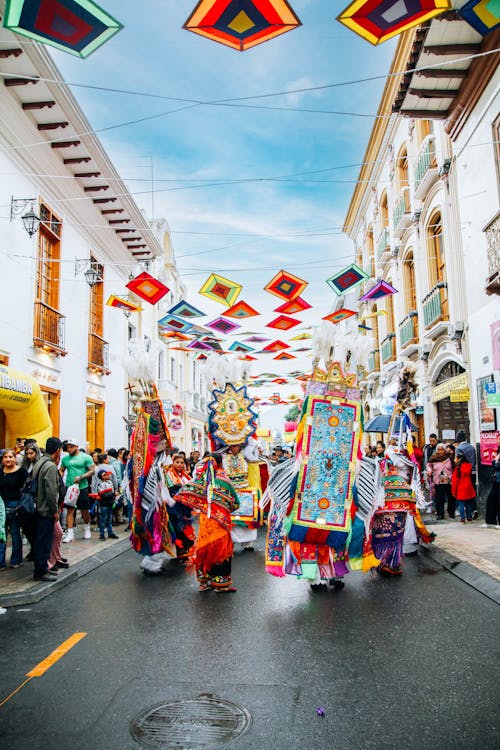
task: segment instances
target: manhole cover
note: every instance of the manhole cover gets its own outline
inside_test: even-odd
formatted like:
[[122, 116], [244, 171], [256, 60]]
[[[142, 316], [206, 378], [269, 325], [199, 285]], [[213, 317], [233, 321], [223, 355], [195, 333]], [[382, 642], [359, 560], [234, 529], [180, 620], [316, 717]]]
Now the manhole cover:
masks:
[[145, 747], [157, 750], [195, 750], [202, 748], [219, 747], [245, 733], [251, 725], [251, 716], [248, 711], [232, 703], [220, 699], [215, 696], [202, 694], [193, 699], [182, 699], [158, 704], [144, 710], [131, 722], [130, 729], [133, 738]]

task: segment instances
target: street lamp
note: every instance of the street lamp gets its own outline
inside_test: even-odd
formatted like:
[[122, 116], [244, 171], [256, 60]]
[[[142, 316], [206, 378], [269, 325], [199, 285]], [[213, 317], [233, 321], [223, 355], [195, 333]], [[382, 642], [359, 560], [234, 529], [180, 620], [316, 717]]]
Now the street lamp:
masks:
[[98, 283], [102, 281], [102, 269], [98, 263], [93, 258], [86, 258], [84, 259], [75, 259], [75, 276], [78, 276], [82, 271], [85, 279], [90, 288], [94, 287]]
[[96, 268], [91, 264], [88, 269], [84, 272], [84, 276], [87, 283], [91, 288], [97, 284], [100, 280], [99, 274]]
[[12, 222], [15, 217], [21, 214], [21, 218], [24, 227], [30, 238], [38, 231], [41, 219], [34, 211], [34, 207], [37, 200], [36, 198], [31, 199], [17, 199], [12, 196], [11, 200], [10, 221]]

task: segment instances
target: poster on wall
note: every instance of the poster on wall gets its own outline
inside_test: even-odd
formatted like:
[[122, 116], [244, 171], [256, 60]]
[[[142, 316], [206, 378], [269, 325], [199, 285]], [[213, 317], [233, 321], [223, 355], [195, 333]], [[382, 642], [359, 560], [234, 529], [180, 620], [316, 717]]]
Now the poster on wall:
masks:
[[484, 465], [491, 465], [496, 454], [500, 435], [499, 431], [495, 430], [488, 432], [481, 432], [480, 437], [480, 462]]
[[497, 426], [495, 409], [488, 406], [488, 384], [493, 383], [493, 375], [488, 376], [477, 379], [477, 389], [478, 403], [480, 432], [486, 432], [495, 430]]

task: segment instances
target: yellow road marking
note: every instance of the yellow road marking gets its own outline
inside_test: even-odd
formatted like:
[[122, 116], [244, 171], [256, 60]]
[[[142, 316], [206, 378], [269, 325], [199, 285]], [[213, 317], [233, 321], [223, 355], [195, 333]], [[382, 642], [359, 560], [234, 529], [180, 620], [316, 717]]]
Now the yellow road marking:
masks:
[[25, 675], [28, 677], [40, 677], [75, 645], [87, 635], [86, 631], [74, 634], [53, 651], [49, 656], [37, 665], [29, 672]]
[[1, 707], [6, 703], [23, 687], [33, 678], [29, 677], [20, 685], [8, 696], [0, 703], [0, 707]]

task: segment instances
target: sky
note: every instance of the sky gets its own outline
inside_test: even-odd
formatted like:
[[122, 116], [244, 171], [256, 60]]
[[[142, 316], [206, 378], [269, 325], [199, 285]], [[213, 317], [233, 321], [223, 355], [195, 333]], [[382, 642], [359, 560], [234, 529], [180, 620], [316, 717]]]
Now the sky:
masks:
[[[353, 261], [353, 244], [341, 231], [395, 47], [395, 41], [374, 47], [334, 20], [345, 6], [316, 0], [290, 0], [303, 26], [248, 51], [239, 52], [184, 30], [182, 26], [194, 8], [196, 0], [141, 0], [99, 0], [101, 6], [125, 25], [123, 30], [84, 61], [54, 49], [53, 56], [67, 81], [135, 92], [123, 94], [74, 87], [74, 94], [139, 206], [151, 215], [166, 217], [170, 227], [177, 264], [188, 291], [187, 300], [216, 318], [224, 308], [199, 296], [197, 292], [212, 270], [244, 285], [240, 297], [263, 313], [259, 318], [251, 318], [243, 330], [263, 331], [272, 338], [288, 339], [264, 327], [281, 301], [262, 290], [265, 284], [282, 268], [310, 282], [303, 296], [314, 307], [299, 317], [303, 326], [317, 325], [337, 300], [324, 280]], [[253, 372], [311, 368], [300, 352], [291, 365], [266, 361], [254, 365]], [[371, 76], [381, 77], [367, 82], [340, 85]], [[153, 167], [154, 187], [151, 191], [151, 163]]]

